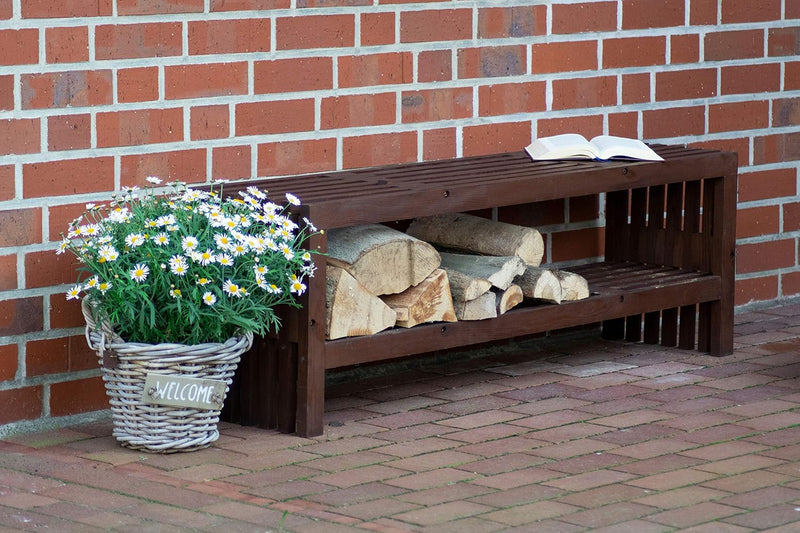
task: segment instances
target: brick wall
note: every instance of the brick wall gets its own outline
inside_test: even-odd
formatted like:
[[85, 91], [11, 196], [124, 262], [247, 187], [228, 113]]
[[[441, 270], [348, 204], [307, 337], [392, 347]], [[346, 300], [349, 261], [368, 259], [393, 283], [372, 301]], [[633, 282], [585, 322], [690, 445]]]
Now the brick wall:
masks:
[[[793, 0], [523, 0], [486, 1], [327, 0], [0, 0], [0, 424], [20, 428], [51, 420], [60, 421], [105, 407], [105, 401], [95, 362], [84, 343], [78, 306], [66, 302], [62, 291], [76, 279], [70, 259], [52, 253], [66, 225], [89, 202], [103, 201], [123, 185], [141, 185], [148, 174], [191, 182], [282, 175], [522, 149], [533, 137], [575, 131], [591, 136], [605, 133], [738, 151], [740, 160], [737, 303], [740, 307], [800, 296], [798, 161], [800, 157], [800, 2]], [[602, 202], [593, 197], [544, 204], [534, 214], [509, 212], [504, 216], [540, 226], [547, 234], [547, 260], [561, 262], [601, 253]]]

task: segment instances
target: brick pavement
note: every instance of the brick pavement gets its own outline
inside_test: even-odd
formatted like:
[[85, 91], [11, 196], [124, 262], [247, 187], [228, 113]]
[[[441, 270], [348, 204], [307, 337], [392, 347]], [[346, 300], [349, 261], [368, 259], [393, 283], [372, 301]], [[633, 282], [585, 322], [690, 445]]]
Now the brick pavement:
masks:
[[333, 385], [327, 405], [325, 435], [315, 440], [223, 423], [221, 439], [210, 449], [187, 454], [151, 455], [121, 449], [113, 440], [107, 422], [0, 440], [0, 529], [11, 531], [48, 528], [60, 531], [278, 531], [334, 533], [352, 531], [488, 532], [493, 531], [688, 531], [701, 532], [800, 531], [800, 313], [800, 306], [786, 306], [737, 315], [735, 354], [722, 358], [654, 346], [602, 341], [593, 336], [572, 334], [518, 344], [512, 349], [485, 350], [482, 357]]

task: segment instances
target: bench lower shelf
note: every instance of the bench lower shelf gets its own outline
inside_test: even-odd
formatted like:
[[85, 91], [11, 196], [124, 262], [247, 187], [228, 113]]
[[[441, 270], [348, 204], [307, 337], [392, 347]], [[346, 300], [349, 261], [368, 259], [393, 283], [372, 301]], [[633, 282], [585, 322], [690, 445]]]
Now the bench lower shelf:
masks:
[[518, 307], [497, 318], [484, 320], [425, 324], [406, 329], [394, 328], [374, 335], [334, 340], [325, 342], [325, 369], [331, 369], [361, 363], [375, 362], [413, 354], [476, 344], [577, 326], [683, 307], [697, 303], [719, 300], [722, 288], [721, 279], [717, 276], [675, 268], [631, 263], [610, 263], [602, 262], [570, 268], [588, 279], [591, 296], [587, 299], [559, 304], [537, 304]]

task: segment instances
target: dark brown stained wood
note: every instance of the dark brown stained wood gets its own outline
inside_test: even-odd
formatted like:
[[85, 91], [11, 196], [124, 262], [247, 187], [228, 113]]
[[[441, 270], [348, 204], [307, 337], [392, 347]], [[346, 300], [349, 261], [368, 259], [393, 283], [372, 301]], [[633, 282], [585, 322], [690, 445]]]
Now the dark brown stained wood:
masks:
[[[228, 194], [254, 184], [267, 189], [273, 201], [281, 202], [286, 191], [297, 195], [304, 203], [295, 213], [309, 218], [322, 230], [371, 223], [392, 223], [440, 213], [469, 212], [605, 193], [606, 219], [605, 258], [599, 262], [568, 268], [588, 279], [591, 295], [587, 299], [555, 305], [537, 305], [525, 302], [496, 318], [481, 321], [423, 324], [409, 329], [395, 328], [370, 336], [324, 341], [325, 293], [324, 257], [316, 256], [317, 275], [310, 279], [302, 310], [281, 310], [285, 328], [259, 343], [242, 361], [247, 373], [238, 372], [231, 395], [240, 401], [225, 410], [254, 424], [315, 437], [323, 432], [325, 369], [489, 342], [601, 322], [604, 338], [627, 338], [678, 346], [723, 355], [732, 352], [737, 158], [733, 153], [676, 146], [654, 146], [665, 162], [619, 161], [565, 161], [533, 162], [522, 152], [352, 170], [225, 185]], [[327, 243], [325, 234], [313, 237], [308, 246], [324, 253]]]

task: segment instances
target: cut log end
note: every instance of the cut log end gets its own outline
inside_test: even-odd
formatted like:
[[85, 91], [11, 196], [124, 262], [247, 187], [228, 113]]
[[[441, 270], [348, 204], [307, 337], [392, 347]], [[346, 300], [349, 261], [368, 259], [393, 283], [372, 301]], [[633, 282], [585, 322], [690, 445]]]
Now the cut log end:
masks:
[[495, 299], [497, 315], [505, 314], [506, 312], [519, 304], [523, 301], [524, 296], [521, 288], [517, 285], [512, 284], [504, 291], [498, 291], [496, 294], [496, 301]]
[[418, 285], [411, 287], [400, 294], [383, 296], [383, 301], [396, 312], [397, 320], [396, 326], [409, 328], [419, 324], [431, 322], [451, 322], [456, 321], [456, 317], [447, 274], [443, 269], [437, 269]]
[[343, 269], [334, 266], [328, 265], [326, 269], [326, 339], [332, 339], [363, 335], [371, 335], [395, 325], [397, 317], [395, 311], [384, 303], [381, 299], [368, 292], [356, 279]]
[[563, 301], [574, 301], [584, 299], [589, 297], [590, 293], [587, 280], [578, 274], [571, 272], [558, 270], [560, 271], [556, 271], [556, 276], [559, 281], [561, 287], [562, 297]]

